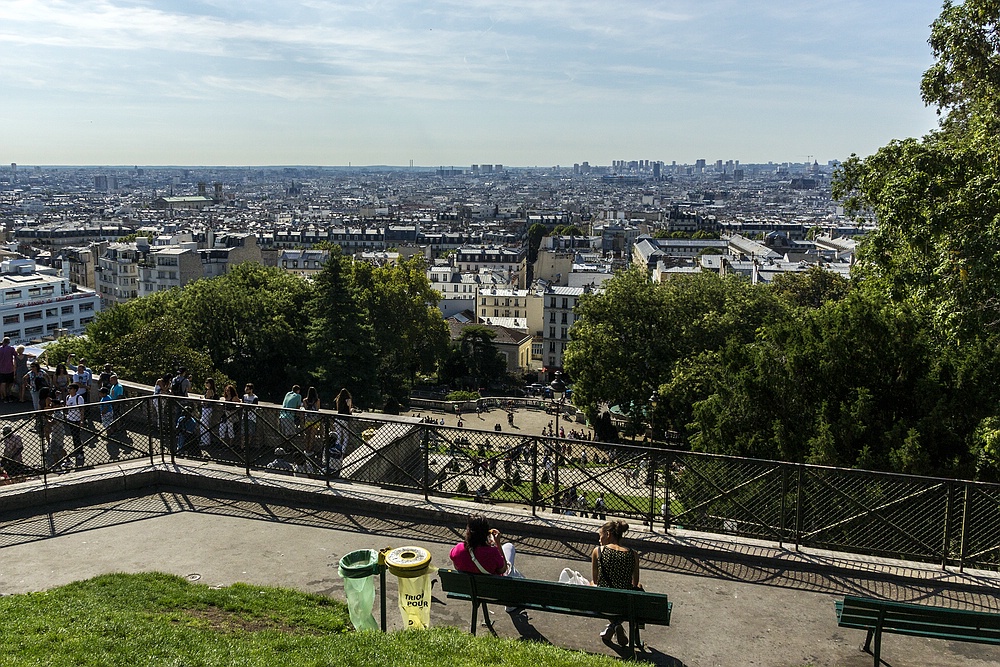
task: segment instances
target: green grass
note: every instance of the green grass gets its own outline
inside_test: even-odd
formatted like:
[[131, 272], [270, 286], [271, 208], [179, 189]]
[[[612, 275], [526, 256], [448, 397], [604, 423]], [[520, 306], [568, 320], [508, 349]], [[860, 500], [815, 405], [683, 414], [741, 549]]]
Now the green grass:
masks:
[[352, 632], [345, 604], [325, 597], [288, 590], [243, 584], [214, 589], [165, 574], [151, 573], [135, 575], [106, 575], [44, 592], [0, 597], [0, 665], [149, 666], [186, 667], [269, 665], [375, 667], [426, 665], [502, 665], [512, 667], [535, 667], [539, 664], [612, 666], [612, 659], [534, 643], [488, 637], [475, 638], [453, 627], [391, 633]]

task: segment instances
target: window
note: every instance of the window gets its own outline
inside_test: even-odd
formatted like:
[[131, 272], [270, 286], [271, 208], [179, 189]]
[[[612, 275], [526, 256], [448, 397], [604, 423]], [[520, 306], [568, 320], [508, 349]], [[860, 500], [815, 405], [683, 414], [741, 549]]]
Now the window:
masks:
[[555, 341], [550, 341], [549, 351], [554, 353], [556, 350], [556, 345]]
[[72, 305], [68, 305], [66, 306], [62, 306], [61, 311], [63, 315], [69, 314], [73, 314], [74, 310], [74, 306]]
[[567, 324], [567, 320], [568, 316], [566, 312], [562, 313], [562, 319], [561, 323], [563, 324]]
[[550, 317], [549, 322], [551, 323], [555, 323], [556, 321], [556, 313], [554, 312], [550, 312]]
[[39, 325], [32, 327], [28, 327], [24, 329], [24, 333], [25, 337], [28, 337], [40, 335], [43, 333], [43, 326]]
[[84, 318], [80, 318], [80, 326], [84, 326], [88, 324], [94, 320], [94, 317], [88, 317]]
[[55, 331], [55, 330], [59, 328], [59, 327], [58, 323], [50, 323], [46, 325], [46, 332], [50, 333]]
[[88, 302], [86, 303], [82, 303], [79, 307], [79, 311], [82, 312], [93, 311], [94, 307], [94, 302]]
[[28, 293], [29, 297], [35, 297], [40, 296], [41, 292], [41, 288], [39, 287], [33, 287], [28, 289]]
[[551, 338], [555, 338], [555, 327], [550, 327], [549, 330], [549, 337]]
[[550, 308], [556, 308], [557, 306], [557, 301], [555, 297], [551, 297], [550, 300]]
[[20, 299], [22, 296], [22, 291], [19, 289], [14, 289], [10, 290], [7, 290], [4, 295], [6, 300]]
[[24, 320], [26, 321], [37, 320], [42, 318], [42, 313], [41, 309], [36, 311], [32, 311], [24, 313]]
[[43, 286], [41, 291], [43, 295], [52, 295], [54, 291], [54, 290], [53, 286], [48, 285], [50, 286]]
[[13, 340], [21, 338], [21, 333], [20, 329], [16, 329], [18, 330], [14, 330], [4, 331], [3, 336], [9, 338]]
[[67, 320], [62, 322], [62, 327], [64, 328], [71, 329], [75, 328], [75, 321], [73, 320]]
[[562, 298], [562, 309], [567, 309], [568, 307], [568, 298]]
[[561, 333], [560, 338], [565, 339], [567, 338], [567, 328], [564, 327], [561, 329]]
[[3, 324], [6, 325], [12, 324], [16, 324], [20, 323], [20, 315], [15, 314], [13, 315], [7, 315], [3, 317]]

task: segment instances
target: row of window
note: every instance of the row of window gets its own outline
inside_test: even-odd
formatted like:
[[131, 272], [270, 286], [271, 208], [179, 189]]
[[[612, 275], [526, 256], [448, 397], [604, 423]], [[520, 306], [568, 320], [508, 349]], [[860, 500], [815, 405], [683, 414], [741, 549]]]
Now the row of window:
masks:
[[[28, 298], [47, 296], [51, 296], [54, 292], [54, 285], [44, 285], [36, 287], [27, 287]], [[23, 298], [24, 288], [7, 289], [4, 293], [4, 299], [8, 301], [13, 300], [17, 300]]]
[[[561, 315], [561, 324], [570, 324], [573, 322], [571, 313], [563, 312]], [[550, 310], [550, 323], [556, 323], [556, 313]]]
[[[44, 334], [54, 334], [58, 328], [64, 328], [73, 331], [77, 326], [76, 320], [65, 320], [65, 321], [27, 327], [23, 329], [5, 329], [2, 336], [15, 340], [28, 339], [41, 336]], [[94, 317], [86, 317], [79, 320], [79, 325], [81, 328], [93, 321]]]
[[[44, 318], [52, 318], [61, 315], [72, 315], [75, 311], [75, 306], [72, 304], [56, 307], [52, 307], [44, 309]], [[23, 315], [23, 321], [26, 322], [43, 319], [43, 309], [25, 312]], [[6, 315], [2, 318], [3, 325], [19, 324], [22, 320], [22, 314], [15, 313]], [[94, 311], [94, 302], [86, 302], [79, 305], [79, 313]]]
[[[568, 339], [568, 329], [565, 327], [561, 327], [561, 334], [558, 338], [564, 339]], [[549, 327], [549, 334], [548, 338], [556, 338], [556, 327]]]

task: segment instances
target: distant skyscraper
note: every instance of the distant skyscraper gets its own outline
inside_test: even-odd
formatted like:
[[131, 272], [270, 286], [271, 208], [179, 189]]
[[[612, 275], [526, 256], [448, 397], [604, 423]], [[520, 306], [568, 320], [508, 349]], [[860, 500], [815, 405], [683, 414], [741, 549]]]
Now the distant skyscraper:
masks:
[[661, 177], [661, 163], [658, 161], [653, 163], [653, 175], [654, 179], [659, 180]]
[[17, 164], [12, 162], [11, 164], [12, 178], [12, 183], [17, 183]]
[[108, 188], [108, 177], [105, 175], [99, 175], [94, 177], [94, 187], [95, 191], [100, 192], [107, 192]]

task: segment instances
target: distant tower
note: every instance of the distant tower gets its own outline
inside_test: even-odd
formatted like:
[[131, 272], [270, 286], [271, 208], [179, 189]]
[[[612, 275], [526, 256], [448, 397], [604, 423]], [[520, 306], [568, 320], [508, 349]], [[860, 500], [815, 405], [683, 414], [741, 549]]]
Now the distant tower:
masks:
[[659, 180], [661, 177], [661, 162], [657, 161], [653, 163], [653, 176], [655, 180]]
[[204, 182], [199, 182], [198, 185], [198, 195], [202, 197], [203, 197], [207, 196], [206, 189], [206, 183]]
[[17, 164], [12, 162], [11, 165], [12, 179], [12, 183], [17, 183]]
[[222, 202], [223, 198], [223, 185], [217, 181], [214, 185], [214, 202], [218, 203]]

